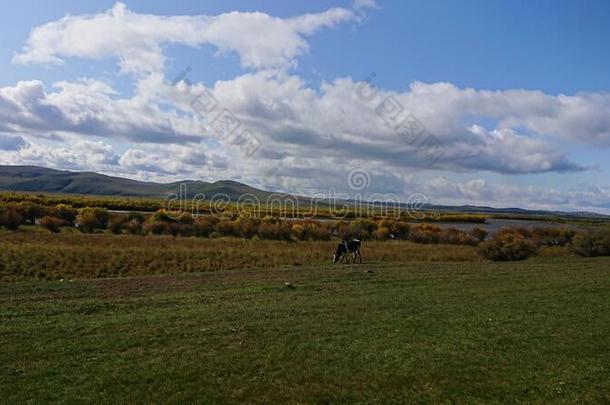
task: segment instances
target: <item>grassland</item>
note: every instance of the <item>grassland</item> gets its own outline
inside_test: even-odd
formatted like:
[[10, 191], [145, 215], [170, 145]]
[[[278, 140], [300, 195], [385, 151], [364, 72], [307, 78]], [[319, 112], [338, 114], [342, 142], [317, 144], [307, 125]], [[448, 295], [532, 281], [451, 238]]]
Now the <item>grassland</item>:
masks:
[[[607, 403], [610, 399], [610, 258], [587, 259], [553, 254], [515, 263], [421, 261], [417, 258], [396, 263], [369, 259], [369, 264], [334, 266], [318, 263], [186, 274], [88, 280], [0, 283], [0, 392], [5, 403], [44, 402], [178, 402], [227, 403], [246, 401], [259, 403], [482, 402], [574, 402]], [[284, 282], [291, 282], [295, 289], [286, 288]]]
[[90, 234], [67, 228], [54, 234], [38, 226], [23, 226], [17, 231], [0, 230], [0, 403], [68, 402], [209, 403], [327, 403], [450, 402], [467, 403], [512, 402], [607, 403], [610, 399], [610, 257], [590, 258], [576, 257], [568, 247], [543, 247], [536, 257], [520, 262], [494, 263], [481, 259], [474, 245], [416, 244], [409, 241], [364, 241], [362, 265], [329, 264], [337, 241], [287, 241], [229, 238], [205, 238], [162, 235], [116, 235], [106, 231]]

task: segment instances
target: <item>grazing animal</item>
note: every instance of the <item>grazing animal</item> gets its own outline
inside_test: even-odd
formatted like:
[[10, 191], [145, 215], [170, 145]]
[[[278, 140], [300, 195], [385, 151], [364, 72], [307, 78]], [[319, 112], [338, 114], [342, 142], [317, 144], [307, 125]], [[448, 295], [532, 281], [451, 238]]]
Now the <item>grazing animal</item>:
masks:
[[361, 245], [360, 240], [355, 239], [351, 241], [342, 240], [338, 245], [335, 253], [333, 256], [333, 263], [337, 263], [337, 261], [343, 263], [346, 258], [349, 263], [349, 255], [351, 254], [353, 258], [353, 261], [355, 264], [357, 259], [362, 264], [362, 259], [360, 251]]

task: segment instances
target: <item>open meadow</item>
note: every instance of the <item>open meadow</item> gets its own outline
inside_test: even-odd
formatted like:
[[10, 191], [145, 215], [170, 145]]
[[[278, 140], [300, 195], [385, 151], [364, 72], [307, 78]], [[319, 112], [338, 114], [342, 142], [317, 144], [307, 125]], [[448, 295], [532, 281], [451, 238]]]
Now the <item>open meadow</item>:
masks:
[[42, 232], [39, 228], [24, 228], [17, 232], [1, 232], [0, 335], [0, 391], [5, 402], [93, 402], [102, 398], [107, 402], [195, 402], [210, 403], [245, 402], [266, 403], [475, 402], [577, 402], [604, 403], [610, 401], [610, 257], [585, 258], [573, 255], [566, 247], [545, 248], [535, 257], [519, 262], [492, 262], [481, 259], [474, 246], [414, 243], [407, 241], [370, 241], [363, 244], [364, 265], [329, 263], [336, 241], [285, 242], [226, 238], [207, 238]]
[[[146, 215], [136, 212], [111, 213], [103, 207], [75, 207], [49, 199], [0, 204], [0, 346], [0, 390], [6, 402], [131, 402], [274, 403], [467, 402], [514, 401], [607, 402], [610, 398], [610, 345], [607, 337], [610, 330], [610, 233], [601, 223], [592, 229], [577, 225], [541, 226], [539, 222], [499, 229], [492, 235], [478, 225], [464, 229], [432, 223], [380, 218], [324, 221], [233, 214], [195, 217], [162, 209]], [[363, 264], [332, 264], [332, 257], [342, 240], [360, 240]], [[482, 216], [453, 217], [480, 225]]]

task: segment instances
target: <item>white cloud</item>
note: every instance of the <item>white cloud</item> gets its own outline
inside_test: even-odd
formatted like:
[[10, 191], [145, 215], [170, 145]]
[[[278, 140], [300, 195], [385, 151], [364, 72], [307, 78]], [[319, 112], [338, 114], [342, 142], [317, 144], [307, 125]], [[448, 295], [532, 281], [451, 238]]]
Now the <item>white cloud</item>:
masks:
[[224, 154], [216, 152], [200, 147], [190, 147], [178, 145], [172, 145], [163, 147], [147, 145], [141, 145], [136, 148], [131, 148], [125, 151], [121, 156], [118, 162], [124, 169], [133, 171], [154, 173], [158, 175], [173, 176], [182, 180], [192, 174], [207, 171], [214, 174], [227, 169], [228, 165]]
[[337, 7], [323, 12], [283, 19], [260, 12], [231, 12], [213, 16], [161, 16], [135, 13], [127, 9], [124, 3], [116, 3], [112, 8], [103, 13], [91, 15], [66, 16], [59, 20], [34, 28], [21, 52], [14, 55], [13, 62], [26, 64], [31, 63], [62, 64], [66, 58], [76, 57], [98, 60], [110, 57], [118, 58], [122, 72], [140, 74], [163, 71], [166, 59], [162, 46], [179, 44], [194, 47], [210, 43], [221, 52], [237, 52], [244, 67], [255, 68], [282, 67], [292, 64], [297, 57], [308, 49], [307, 36], [324, 27], [333, 27], [343, 22], [359, 20], [352, 10]]
[[[409, 106], [416, 115], [429, 123], [433, 131], [442, 132], [451, 129], [452, 124], [460, 124], [468, 116], [471, 120], [484, 119], [499, 120], [498, 128], [515, 128], [522, 127], [541, 135], [549, 135], [592, 145], [610, 146], [610, 93], [578, 93], [574, 95], [552, 95], [537, 91], [514, 89], [495, 91], [466, 88], [461, 89], [450, 83], [429, 83], [415, 82], [410, 85], [409, 91], [398, 94], [400, 101]], [[441, 116], [442, 120], [434, 119]]]
[[106, 171], [111, 167], [117, 164], [118, 157], [114, 152], [111, 146], [100, 141], [91, 141], [79, 139], [67, 139], [65, 143], [56, 144], [42, 143], [35, 140], [29, 140], [23, 148], [6, 151], [0, 151], [0, 163], [12, 165], [38, 165], [62, 169], [83, 170], [93, 170], [100, 169]]
[[106, 84], [98, 81], [86, 79], [76, 82], [58, 82], [54, 86], [58, 91], [47, 93], [44, 88], [43, 83], [39, 81], [18, 82], [16, 86], [0, 88], [0, 120], [4, 122], [4, 131], [45, 137], [50, 133], [67, 133], [114, 138], [139, 142], [164, 143], [177, 143], [198, 142], [204, 138], [204, 131], [194, 118], [186, 115], [164, 110], [157, 104], [143, 98], [122, 99], [116, 98], [114, 90]]
[[[324, 84], [319, 92], [306, 86], [303, 80], [295, 76], [259, 72], [241, 76], [229, 81], [218, 81], [211, 90], [221, 105], [236, 114], [247, 128], [260, 137], [263, 147], [261, 153], [281, 159], [291, 155], [314, 160], [322, 156], [340, 161], [358, 160], [382, 163], [391, 169], [428, 168], [455, 170], [485, 170], [503, 173], [530, 173], [552, 171], [573, 171], [584, 169], [570, 160], [544, 136], [519, 133], [520, 125], [510, 128], [503, 126], [487, 130], [480, 125], [468, 123], [474, 118], [475, 122], [501, 118], [500, 106], [491, 116], [486, 110], [493, 108], [484, 91], [478, 93], [468, 89], [460, 90], [448, 85], [415, 83], [408, 91], [400, 93], [379, 90], [374, 100], [364, 100], [358, 97], [362, 84], [347, 78]], [[401, 118], [413, 113], [428, 130], [419, 139], [411, 143], [405, 142], [383, 117], [376, 113], [376, 108], [388, 97], [399, 101], [404, 111]], [[420, 145], [431, 133], [444, 149], [442, 157], [432, 166], [426, 149]], [[494, 103], [508, 105], [503, 114], [513, 115], [510, 105], [518, 104], [519, 99], [511, 96], [508, 101], [499, 95]], [[479, 115], [475, 116], [473, 107], [464, 105], [476, 103], [480, 105]]]
[[[379, 90], [374, 100], [364, 100], [358, 97], [363, 85], [346, 78], [323, 84], [320, 91], [307, 87], [301, 78], [287, 74], [262, 71], [219, 82], [209, 89], [198, 83], [185, 93], [163, 81], [161, 75], [152, 75], [139, 82], [138, 93], [130, 99], [121, 98], [105, 83], [89, 79], [72, 82], [63, 81], [54, 85], [55, 91], [47, 93], [40, 81], [20, 82], [15, 86], [0, 88], [0, 116], [4, 125], [3, 132], [38, 137], [73, 135], [105, 138], [139, 143], [198, 146], [201, 141], [213, 138], [239, 155], [239, 146], [233, 146], [210, 125], [214, 115], [226, 108], [243, 123], [239, 131], [250, 130], [262, 144], [254, 159], [246, 159], [243, 164], [272, 166], [274, 161], [297, 157], [315, 167], [321, 156], [331, 160], [330, 164], [341, 165], [351, 161], [369, 162], [373, 165], [382, 165], [390, 170], [427, 169], [486, 171], [505, 173], [533, 173], [553, 171], [576, 171], [584, 169], [572, 161], [543, 135], [519, 133], [523, 126], [527, 127], [527, 120], [516, 122], [514, 130], [503, 124], [490, 129], [466, 121], [492, 118], [502, 121], [503, 117], [516, 117], [515, 111], [529, 111], [528, 121], [538, 119], [529, 109], [519, 106], [520, 102], [529, 106], [533, 97], [553, 102], [553, 98], [539, 93], [520, 92], [524, 101], [512, 94], [495, 94], [493, 100], [485, 91], [461, 90], [447, 84], [413, 84], [408, 91], [400, 93]], [[416, 142], [406, 143], [375, 109], [388, 97], [398, 100], [405, 113], [414, 113], [428, 131]], [[195, 113], [191, 104], [194, 97], [204, 91], [209, 91], [219, 104], [215, 114], [200, 116]], [[420, 143], [431, 133], [442, 147], [443, 153], [434, 166]]]

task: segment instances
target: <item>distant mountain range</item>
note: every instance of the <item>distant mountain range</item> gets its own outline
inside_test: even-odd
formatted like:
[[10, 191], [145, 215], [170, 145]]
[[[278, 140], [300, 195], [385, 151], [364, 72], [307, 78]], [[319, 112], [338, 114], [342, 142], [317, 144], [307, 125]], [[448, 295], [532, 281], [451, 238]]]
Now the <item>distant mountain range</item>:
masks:
[[66, 194], [112, 196], [163, 198], [170, 193], [178, 193], [181, 184], [186, 185], [186, 198], [192, 198], [198, 194], [203, 194], [209, 197], [221, 193], [228, 195], [232, 200], [248, 193], [253, 194], [260, 198], [266, 199], [272, 193], [260, 190], [238, 182], [225, 180], [212, 183], [200, 181], [188, 180], [170, 183], [147, 182], [105, 175], [93, 172], [76, 172], [52, 169], [34, 166], [0, 166], [0, 190], [7, 191]]
[[[0, 191], [88, 195], [136, 197], [162, 198], [171, 193], [178, 193], [181, 184], [186, 184], [186, 198], [192, 198], [199, 193], [209, 197], [222, 193], [235, 201], [245, 194], [251, 194], [263, 201], [274, 193], [262, 190], [234, 181], [224, 180], [211, 183], [202, 181], [188, 180], [170, 183], [148, 182], [104, 175], [93, 172], [76, 172], [33, 166], [0, 166]], [[588, 212], [574, 212], [531, 210], [516, 208], [497, 208], [467, 205], [463, 206], [450, 206], [427, 204], [422, 208], [432, 210], [470, 213], [495, 214], [531, 215], [549, 215], [594, 218], [610, 218], [610, 216]], [[310, 201], [307, 197], [299, 196], [293, 198]]]

